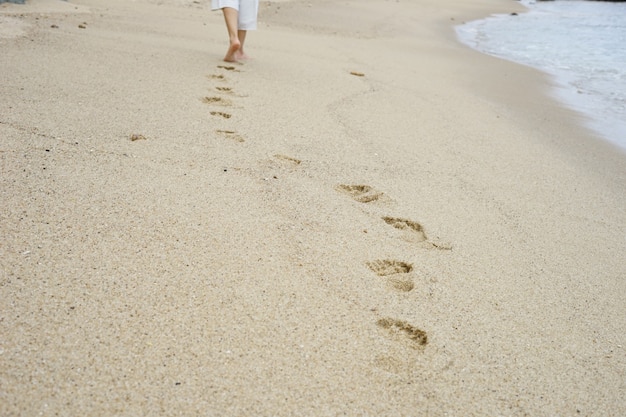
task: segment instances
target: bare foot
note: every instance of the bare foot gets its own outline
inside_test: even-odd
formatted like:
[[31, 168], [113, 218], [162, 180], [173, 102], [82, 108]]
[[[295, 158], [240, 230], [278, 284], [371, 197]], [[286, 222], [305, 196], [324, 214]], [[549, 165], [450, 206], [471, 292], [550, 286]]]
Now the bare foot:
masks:
[[241, 47], [241, 43], [237, 39], [236, 41], [232, 41], [228, 50], [224, 58], [224, 61], [229, 62], [237, 62], [239, 53]]
[[241, 48], [237, 50], [235, 54], [235, 58], [238, 60], [246, 60], [251, 58], [246, 54], [244, 53], [242, 48]]

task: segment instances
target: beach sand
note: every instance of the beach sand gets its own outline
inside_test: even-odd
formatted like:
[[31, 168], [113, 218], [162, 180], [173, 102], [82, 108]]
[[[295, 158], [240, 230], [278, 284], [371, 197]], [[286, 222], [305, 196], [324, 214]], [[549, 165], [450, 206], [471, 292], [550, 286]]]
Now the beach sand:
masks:
[[206, 2], [143, 0], [30, 0], [27, 5], [0, 4], [0, 416], [81, 415], [324, 416], [328, 415], [477, 416], [626, 416], [626, 155], [582, 128], [581, 117], [548, 97], [551, 79], [534, 70], [479, 54], [456, 41], [453, 26], [495, 12], [522, 11], [519, 3], [490, 0], [431, 0], [261, 1], [260, 30], [250, 33], [245, 48], [253, 58], [242, 65], [221, 62], [228, 45], [222, 16]]

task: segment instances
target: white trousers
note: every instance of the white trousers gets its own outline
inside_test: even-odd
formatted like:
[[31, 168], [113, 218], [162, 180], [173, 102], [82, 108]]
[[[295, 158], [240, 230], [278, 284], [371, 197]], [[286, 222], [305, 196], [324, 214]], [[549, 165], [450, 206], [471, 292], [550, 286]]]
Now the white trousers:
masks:
[[212, 10], [216, 10], [228, 7], [238, 10], [238, 30], [257, 30], [258, 0], [212, 0]]

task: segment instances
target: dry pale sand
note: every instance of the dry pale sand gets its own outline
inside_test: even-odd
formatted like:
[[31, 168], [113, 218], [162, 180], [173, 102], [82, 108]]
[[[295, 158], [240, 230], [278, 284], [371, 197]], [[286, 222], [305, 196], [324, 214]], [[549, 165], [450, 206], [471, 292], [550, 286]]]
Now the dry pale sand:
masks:
[[482, 55], [457, 43], [452, 25], [497, 12], [520, 11], [518, 3], [492, 0], [323, 0], [262, 2], [260, 30], [249, 35], [247, 52], [255, 57], [241, 66], [221, 63], [227, 42], [221, 14], [210, 12], [208, 1], [124, 0], [30, 0], [27, 5], [0, 4], [0, 416], [60, 415], [311, 416], [341, 415], [466, 416], [624, 416], [626, 407], [626, 156], [583, 129], [578, 116], [546, 97], [551, 81], [538, 72]]

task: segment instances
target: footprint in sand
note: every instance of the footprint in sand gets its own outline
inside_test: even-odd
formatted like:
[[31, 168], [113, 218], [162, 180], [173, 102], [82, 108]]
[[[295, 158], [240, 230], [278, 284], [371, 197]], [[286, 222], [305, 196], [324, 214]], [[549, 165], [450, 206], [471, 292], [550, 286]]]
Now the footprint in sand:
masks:
[[402, 360], [397, 357], [386, 355], [378, 355], [374, 360], [374, 366], [387, 372], [393, 373], [397, 375], [401, 375], [405, 374], [410, 367], [406, 360]]
[[206, 76], [210, 79], [223, 80], [221, 81], [225, 80], [225, 79], [224, 75], [220, 74], [211, 74]]
[[411, 232], [415, 237], [418, 241], [423, 241], [428, 240], [422, 226], [418, 223], [410, 220], [385, 216], [382, 218], [387, 224], [391, 225], [395, 228]]
[[280, 154], [277, 154], [273, 156], [280, 161], [284, 162], [287, 164], [294, 166], [301, 165], [302, 161], [296, 158]]
[[130, 135], [129, 139], [134, 142], [135, 141], [141, 140], [145, 140], [147, 139], [144, 135], [140, 134], [134, 134]]
[[409, 274], [413, 269], [412, 265], [404, 262], [392, 260], [378, 260], [366, 263], [368, 268], [381, 277], [386, 277], [388, 285], [399, 291], [406, 292], [412, 291], [415, 285]]
[[214, 116], [218, 116], [222, 117], [226, 119], [230, 119], [232, 117], [231, 114], [226, 113], [222, 112], [215, 111], [211, 111], [210, 114]]
[[232, 93], [232, 88], [228, 87], [216, 87], [216, 90], [221, 92], [228, 93]]
[[222, 69], [229, 71], [239, 72], [239, 70], [235, 69], [237, 68], [233, 66], [229, 66], [219, 65], [216, 67]]
[[349, 195], [356, 201], [363, 203], [367, 203], [379, 200], [384, 194], [370, 186], [366, 185], [343, 185], [343, 184], [336, 187], [338, 191]]
[[419, 243], [426, 248], [434, 248], [442, 250], [451, 250], [451, 245], [446, 243], [436, 242], [429, 240], [421, 224], [407, 219], [385, 216], [381, 218], [388, 224], [397, 229], [404, 231], [406, 240], [413, 241]]
[[388, 331], [391, 336], [395, 339], [402, 340], [408, 340], [414, 348], [419, 348], [425, 346], [428, 342], [428, 337], [426, 332], [404, 321], [390, 318], [381, 318], [376, 323], [378, 326]]
[[245, 142], [245, 139], [234, 131], [226, 130], [216, 130], [216, 133], [225, 138], [241, 143]]
[[223, 106], [231, 106], [232, 104], [230, 100], [215, 96], [211, 97], [202, 97], [202, 102], [206, 104], [211, 104]]

